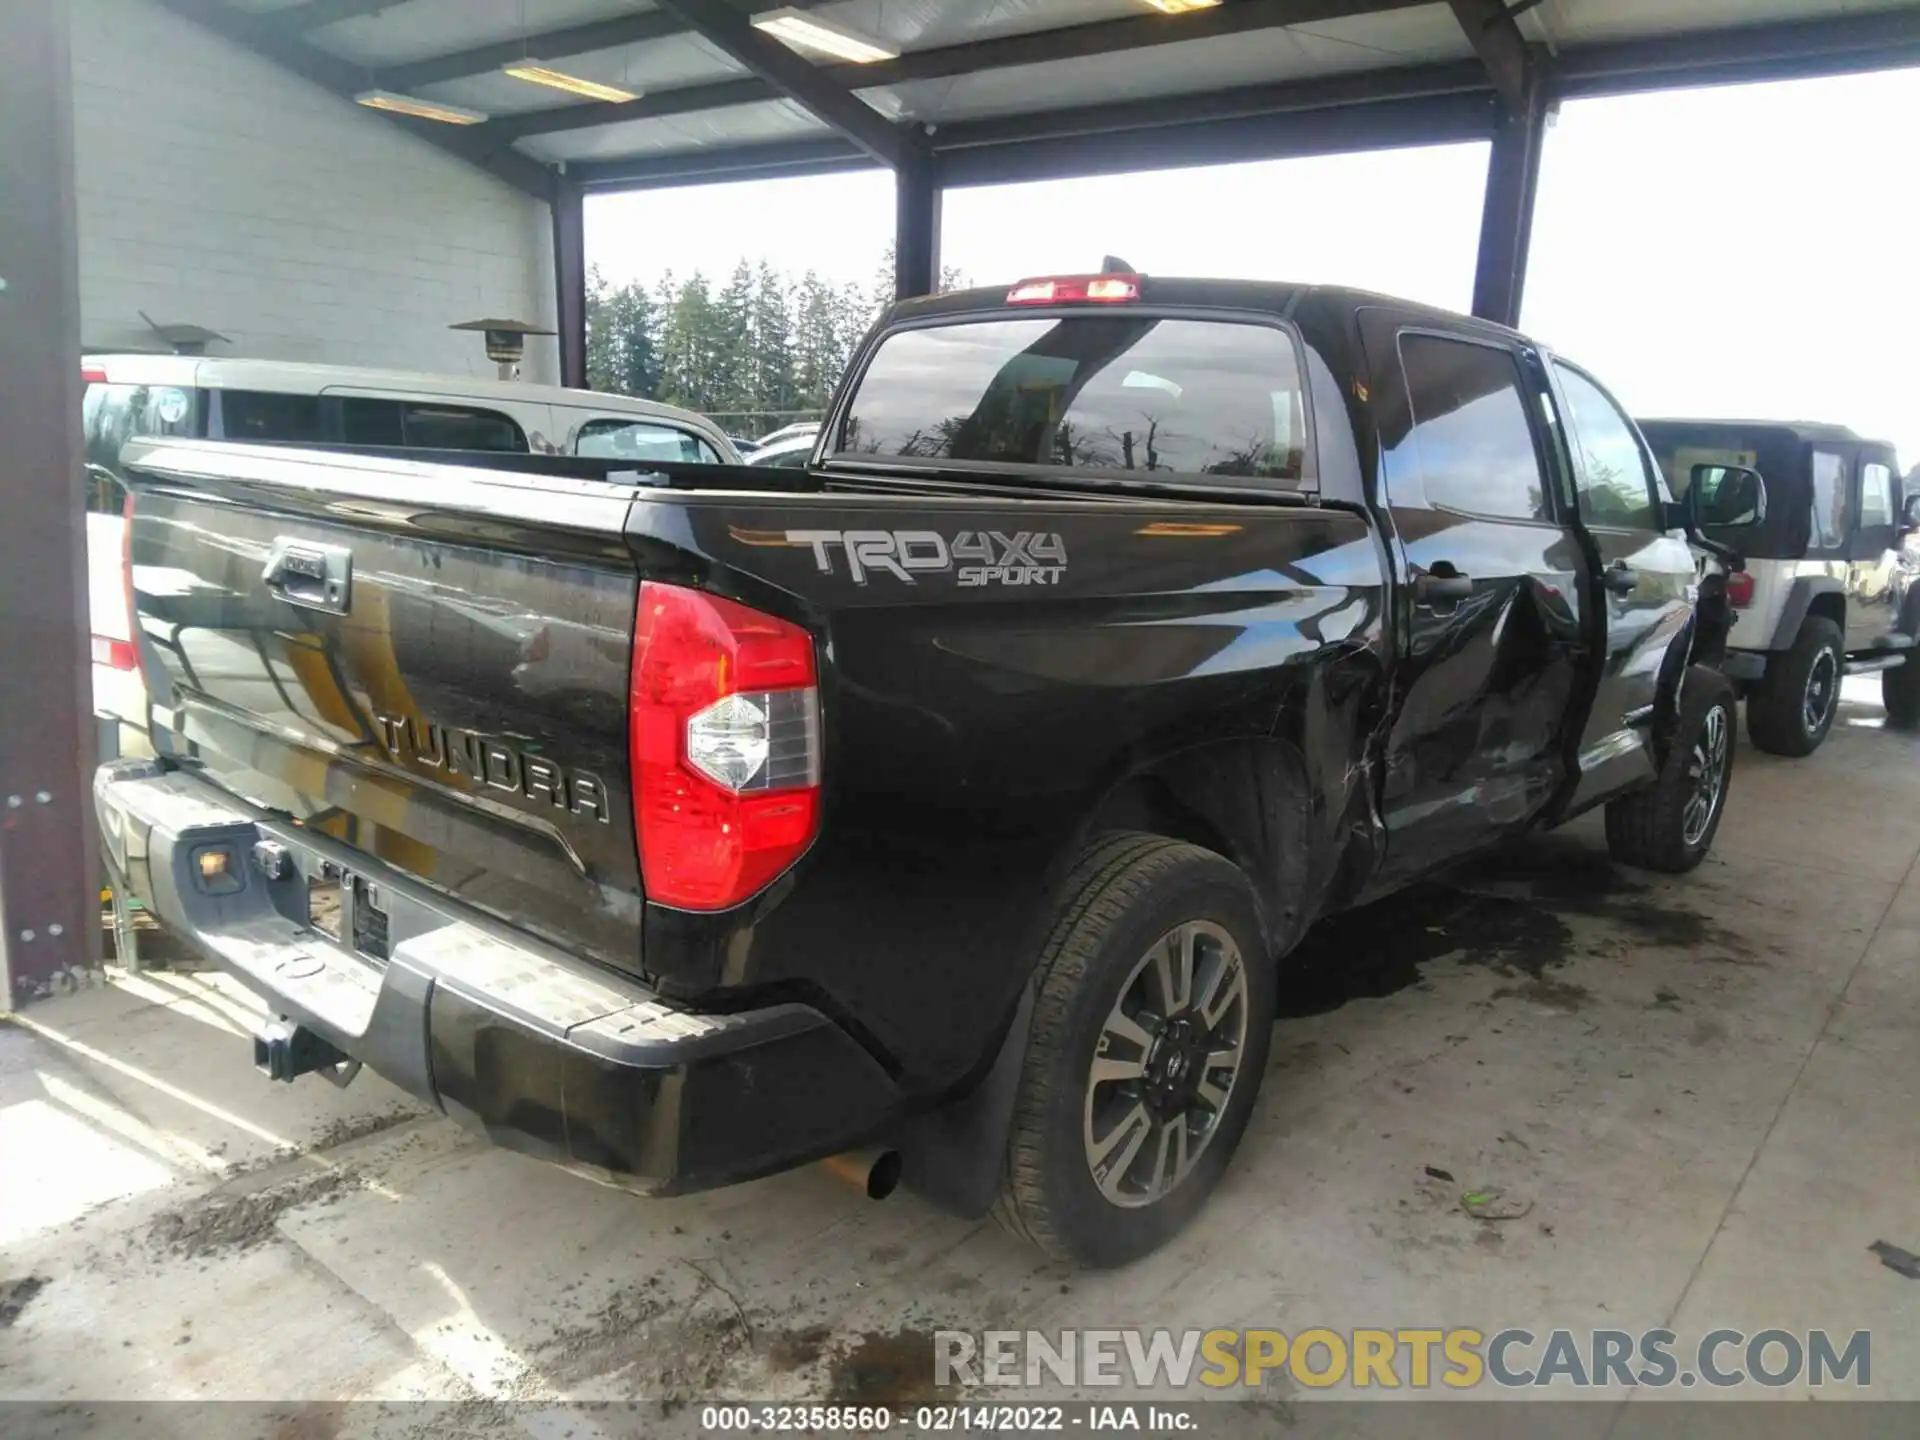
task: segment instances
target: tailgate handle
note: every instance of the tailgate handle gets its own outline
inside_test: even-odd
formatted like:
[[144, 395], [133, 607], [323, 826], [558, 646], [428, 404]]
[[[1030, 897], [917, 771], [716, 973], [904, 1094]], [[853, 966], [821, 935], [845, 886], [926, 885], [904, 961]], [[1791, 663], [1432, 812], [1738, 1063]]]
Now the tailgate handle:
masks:
[[284, 536], [275, 538], [262, 578], [268, 590], [275, 596], [297, 606], [341, 614], [348, 612], [351, 596], [351, 551], [346, 547], [326, 545]]

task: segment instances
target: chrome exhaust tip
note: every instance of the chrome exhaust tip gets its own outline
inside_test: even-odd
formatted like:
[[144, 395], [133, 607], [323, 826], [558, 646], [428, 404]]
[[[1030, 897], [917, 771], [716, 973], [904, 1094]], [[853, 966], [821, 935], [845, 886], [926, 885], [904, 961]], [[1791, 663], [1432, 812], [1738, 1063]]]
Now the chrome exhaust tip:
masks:
[[842, 1153], [819, 1162], [827, 1172], [859, 1189], [871, 1200], [881, 1200], [893, 1193], [900, 1181], [903, 1163], [898, 1152], [890, 1148], [876, 1146]]

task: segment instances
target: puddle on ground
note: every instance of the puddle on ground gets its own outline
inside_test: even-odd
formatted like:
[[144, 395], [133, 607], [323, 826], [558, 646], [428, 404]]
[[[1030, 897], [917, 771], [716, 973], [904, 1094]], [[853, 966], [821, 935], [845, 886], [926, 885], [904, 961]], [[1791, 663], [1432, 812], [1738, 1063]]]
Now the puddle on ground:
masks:
[[938, 1393], [934, 1381], [934, 1338], [931, 1332], [910, 1330], [891, 1332], [872, 1331], [853, 1338], [831, 1361], [829, 1371], [829, 1403], [856, 1406], [899, 1406], [932, 1399]]
[[[1420, 981], [1424, 964], [1447, 956], [1522, 981], [1497, 991], [1496, 998], [1518, 998], [1573, 1012], [1593, 998], [1583, 987], [1552, 979], [1545, 973], [1574, 957], [1576, 940], [1564, 917], [1573, 915], [1605, 921], [1633, 948], [1658, 947], [1735, 953], [1752, 948], [1744, 938], [1690, 910], [1664, 903], [1601, 852], [1570, 838], [1545, 835], [1490, 852], [1366, 906], [1330, 918], [1315, 926], [1285, 962], [1291, 973], [1281, 997], [1279, 1019], [1325, 1014], [1355, 999], [1387, 997]], [[1702, 954], [1703, 963], [1742, 963], [1724, 954]]]

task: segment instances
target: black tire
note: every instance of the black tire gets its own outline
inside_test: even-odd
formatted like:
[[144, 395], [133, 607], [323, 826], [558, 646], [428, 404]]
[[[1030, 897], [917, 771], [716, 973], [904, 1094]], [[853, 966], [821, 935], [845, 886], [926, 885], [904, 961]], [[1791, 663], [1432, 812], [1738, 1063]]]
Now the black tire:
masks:
[[1845, 668], [1842, 628], [1821, 615], [1805, 619], [1791, 649], [1773, 659], [1747, 703], [1747, 732], [1754, 746], [1771, 753], [1796, 758], [1811, 754], [1826, 738], [1838, 710], [1840, 684]]
[[1889, 728], [1905, 730], [1920, 728], [1920, 655], [1911, 655], [1901, 663], [1881, 672], [1882, 698]]
[[[1104, 838], [1088, 848], [1064, 888], [1065, 901], [1036, 967], [1037, 994], [1009, 1139], [1002, 1191], [993, 1213], [1004, 1226], [1057, 1259], [1088, 1267], [1119, 1266], [1159, 1248], [1194, 1217], [1226, 1168], [1248, 1120], [1267, 1059], [1275, 1001], [1275, 967], [1265, 948], [1251, 886], [1240, 869], [1212, 851], [1161, 837], [1129, 833]], [[1163, 939], [1194, 923], [1211, 927], [1193, 964], [1189, 999], [1198, 1002], [1203, 969], [1230, 992], [1238, 989], [1222, 934], [1237, 947], [1245, 983], [1238, 1055], [1221, 1107], [1194, 1110], [1178, 1121], [1183, 1134], [1168, 1140], [1173, 1121], [1159, 1118], [1149, 1065], [1140, 1081], [1094, 1081], [1095, 1056], [1124, 1055], [1125, 1045], [1103, 1050], [1113, 1013], [1129, 996], [1153, 994], [1145, 967]], [[1187, 1172], [1154, 1198], [1111, 1199], [1095, 1176], [1096, 1121], [1116, 1111], [1134, 1121], [1105, 1127], [1127, 1159], [1107, 1162], [1104, 1183], [1123, 1190], [1132, 1175], [1145, 1173], [1144, 1192], [1150, 1197], [1161, 1174], [1178, 1171], [1178, 1159], [1157, 1158], [1183, 1142], [1195, 1145]], [[1178, 1049], [1179, 1025], [1165, 1024], [1140, 1053], [1143, 1061]], [[1179, 1065], [1198, 1096], [1203, 1081], [1217, 1090], [1225, 1069]], [[1208, 1115], [1202, 1139], [1189, 1138]], [[1135, 1127], [1143, 1131], [1142, 1143], [1129, 1143]], [[1169, 1017], [1183, 1018], [1178, 1006], [1167, 1005]], [[1190, 1041], [1202, 1050], [1220, 1041]]]
[[[1654, 783], [1607, 803], [1604, 824], [1609, 852], [1620, 863], [1667, 873], [1682, 874], [1697, 867], [1709, 851], [1723, 814], [1733, 766], [1736, 716], [1734, 690], [1725, 676], [1701, 666], [1692, 666], [1684, 676], [1680, 710], [1660, 773]], [[1703, 779], [1711, 763], [1717, 771], [1717, 782], [1708, 805], [1703, 828], [1689, 807], [1702, 796]], [[1715, 751], [1714, 722], [1717, 716], [1718, 747]]]

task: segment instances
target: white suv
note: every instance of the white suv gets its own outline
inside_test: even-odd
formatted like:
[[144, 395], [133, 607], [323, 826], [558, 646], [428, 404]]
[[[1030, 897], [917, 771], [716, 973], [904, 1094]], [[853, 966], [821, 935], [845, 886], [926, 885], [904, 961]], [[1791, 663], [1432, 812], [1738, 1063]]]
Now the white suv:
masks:
[[1920, 591], [1908, 592], [1919, 569], [1902, 544], [1920, 517], [1920, 496], [1905, 491], [1892, 446], [1835, 425], [1792, 422], [1663, 419], [1638, 422], [1677, 496], [1685, 496], [1696, 466], [1746, 468], [1764, 475], [1767, 503], [1758, 521], [1720, 528], [1705, 522], [1703, 534], [1738, 551], [1745, 570], [1727, 577], [1733, 619], [1723, 669], [1746, 697], [1748, 737], [1761, 749], [1791, 757], [1808, 755], [1825, 739], [1837, 713], [1841, 679], [1848, 674], [1880, 671], [1890, 721], [1901, 726], [1920, 725], [1920, 660], [1910, 661], [1920, 629]]
[[146, 695], [138, 669], [123, 580], [124, 500], [117, 464], [125, 441], [139, 436], [178, 435], [256, 443], [355, 444], [416, 449], [563, 454], [622, 460], [738, 464], [740, 459], [722, 429], [698, 413], [631, 397], [516, 382], [329, 365], [222, 358], [118, 354], [83, 359], [86, 493], [95, 716], [102, 758], [148, 753]]

